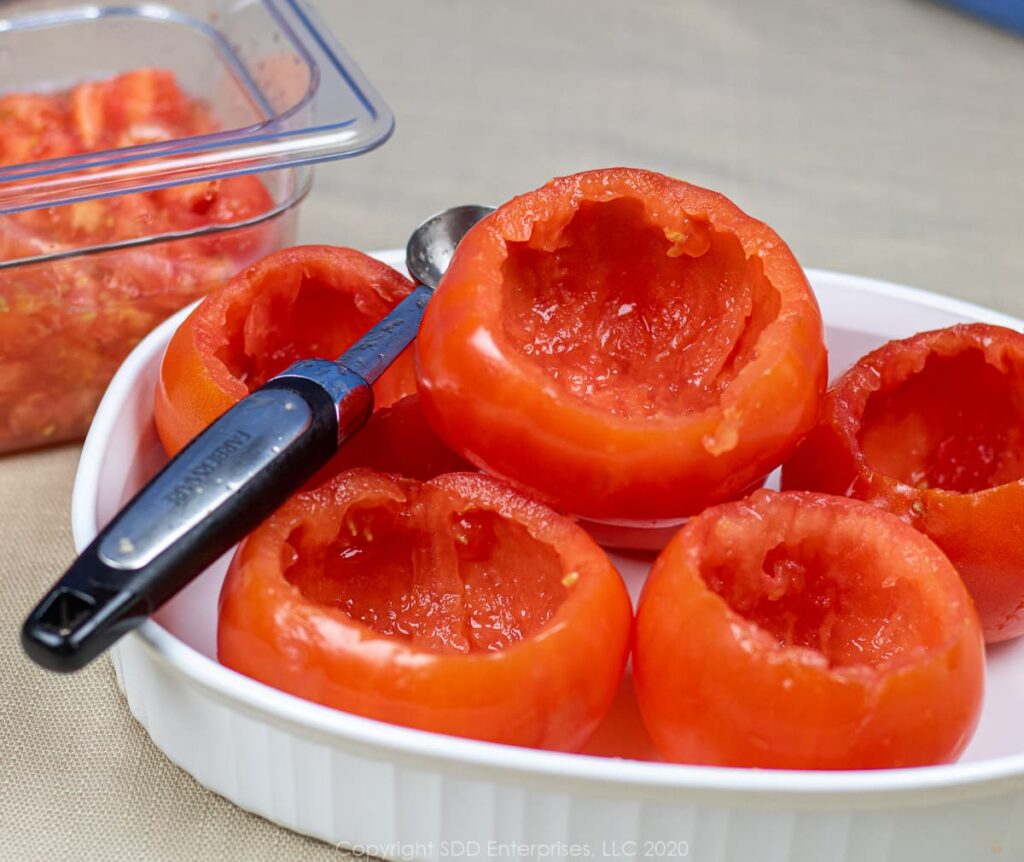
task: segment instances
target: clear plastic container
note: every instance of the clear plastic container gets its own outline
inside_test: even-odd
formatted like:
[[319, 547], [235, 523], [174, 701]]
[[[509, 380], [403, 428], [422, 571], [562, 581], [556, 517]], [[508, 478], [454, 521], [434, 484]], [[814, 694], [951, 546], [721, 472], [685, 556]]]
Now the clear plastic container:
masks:
[[297, 207], [311, 184], [311, 163], [356, 155], [383, 143], [394, 126], [385, 104], [302, 0], [166, 0], [153, 4], [68, 6], [66, 2], [5, 2], [0, 20], [0, 453], [81, 437], [106, 385], [124, 355], [157, 323], [252, 261], [294, 239]]

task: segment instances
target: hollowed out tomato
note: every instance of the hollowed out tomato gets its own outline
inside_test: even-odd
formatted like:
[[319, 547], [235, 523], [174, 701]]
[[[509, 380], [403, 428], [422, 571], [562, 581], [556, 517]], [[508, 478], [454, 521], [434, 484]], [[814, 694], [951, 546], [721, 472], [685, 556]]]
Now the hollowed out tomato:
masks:
[[295, 496], [244, 541], [234, 558], [221, 593], [217, 654], [225, 665], [286, 692], [356, 714], [421, 729], [517, 745], [576, 751], [587, 740], [614, 700], [627, 655], [632, 618], [626, 587], [605, 555], [577, 525], [495, 479], [477, 474], [449, 474], [422, 484], [355, 469], [312, 491]]
[[925, 333], [890, 343], [863, 358], [836, 381], [827, 393], [819, 425], [783, 472], [784, 487], [807, 488], [860, 498], [895, 513], [931, 537], [957, 567], [973, 598], [990, 643], [1024, 634], [1024, 334], [1001, 327], [973, 323]]
[[769, 768], [854, 769], [925, 765], [953, 760], [967, 744], [979, 717], [983, 688], [983, 646], [980, 626], [970, 599], [954, 568], [933, 542], [895, 516], [859, 501], [813, 493], [756, 491], [749, 499], [712, 508], [687, 523], [656, 560], [639, 601], [633, 665], [639, 704], [654, 743], [666, 759], [688, 763]]
[[597, 519], [668, 518], [693, 514], [709, 504], [736, 496], [786, 458], [813, 423], [826, 382], [826, 357], [818, 308], [799, 263], [773, 230], [743, 212], [722, 195], [648, 171], [622, 168], [592, 171], [555, 180], [500, 207], [465, 236], [427, 309], [417, 344], [418, 379], [428, 418], [450, 445], [480, 467], [528, 487], [560, 509]]
[[[173, 336], [162, 362], [155, 403], [155, 418], [160, 437], [168, 454], [174, 454], [231, 406], [297, 360], [317, 357], [334, 359], [388, 313], [413, 288], [410, 281], [386, 265], [355, 250], [325, 246], [302, 246], [275, 252], [246, 269], [204, 299]], [[384, 407], [415, 391], [412, 351], [406, 351], [374, 386], [376, 406]]]

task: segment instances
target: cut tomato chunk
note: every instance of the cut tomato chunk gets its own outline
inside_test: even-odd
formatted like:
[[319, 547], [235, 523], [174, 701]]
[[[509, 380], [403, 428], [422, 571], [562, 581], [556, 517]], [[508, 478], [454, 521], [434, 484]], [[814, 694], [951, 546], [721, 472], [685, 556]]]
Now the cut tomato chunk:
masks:
[[14, 93], [0, 96], [0, 165], [10, 165], [70, 155], [76, 151], [76, 140], [67, 127], [68, 119], [66, 110], [61, 101], [46, 94]]
[[973, 323], [925, 333], [888, 344], [860, 360], [834, 383], [826, 397], [819, 425], [783, 471], [783, 486], [851, 495], [893, 512], [934, 539], [958, 569], [976, 604], [988, 642], [1003, 640], [1024, 634], [1024, 335], [1006, 328]]
[[356, 469], [289, 501], [242, 544], [233, 561], [221, 594], [218, 655], [225, 665], [290, 693], [357, 714], [417, 728], [511, 744], [568, 750], [582, 746], [613, 702], [628, 652], [632, 613], [624, 585], [605, 555], [578, 526], [494, 479], [476, 474], [448, 474], [423, 484]]
[[639, 704], [654, 743], [665, 758], [686, 763], [801, 769], [852, 769], [913, 766], [952, 761], [968, 743], [979, 716], [983, 690], [984, 655], [980, 625], [967, 591], [950, 562], [928, 538], [891, 514], [859, 501], [813, 493], [758, 491], [745, 500], [714, 507], [688, 522], [655, 561], [638, 606], [634, 664]]
[[80, 84], [70, 92], [71, 127], [85, 150], [100, 150], [141, 145], [211, 130], [213, 125], [204, 104], [187, 98], [178, 86], [174, 74], [167, 69], [143, 68], [108, 79]]
[[802, 270], [779, 236], [717, 193], [647, 171], [624, 168], [592, 171], [560, 179], [503, 205], [464, 237], [426, 312], [417, 347], [420, 388], [429, 419], [448, 443], [480, 467], [530, 488], [559, 508], [594, 519], [628, 519], [681, 517], [745, 491], [783, 460], [813, 424], [827, 377], [820, 314]]
[[[390, 311], [413, 288], [410, 281], [386, 265], [355, 250], [324, 246], [302, 246], [275, 252], [240, 273], [209, 295], [194, 311], [173, 336], [162, 363], [155, 404], [156, 424], [165, 449], [172, 455], [231, 406], [301, 358], [336, 358]], [[374, 387], [376, 403], [381, 408], [415, 391], [412, 350], [405, 351]]]

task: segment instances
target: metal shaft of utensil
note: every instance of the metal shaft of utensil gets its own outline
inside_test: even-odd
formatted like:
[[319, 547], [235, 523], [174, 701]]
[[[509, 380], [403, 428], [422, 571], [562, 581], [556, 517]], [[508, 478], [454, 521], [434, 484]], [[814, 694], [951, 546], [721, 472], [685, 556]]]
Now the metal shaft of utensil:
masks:
[[426, 307], [433, 290], [425, 285], [419, 285], [382, 320], [369, 331], [338, 360], [344, 367], [370, 383], [375, 382], [382, 374], [414, 340]]
[[33, 660], [52, 670], [70, 671], [83, 666], [156, 609], [217, 557], [232, 546], [317, 471], [363, 425], [372, 408], [372, 384], [413, 341], [432, 289], [420, 285], [338, 360], [300, 360], [224, 414], [158, 473], [95, 539], [26, 619], [21, 642]]

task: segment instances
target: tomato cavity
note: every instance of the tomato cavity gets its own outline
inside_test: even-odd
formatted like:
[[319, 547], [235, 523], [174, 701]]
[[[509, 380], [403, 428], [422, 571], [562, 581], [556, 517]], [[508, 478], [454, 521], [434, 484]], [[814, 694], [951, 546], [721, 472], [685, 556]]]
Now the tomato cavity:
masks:
[[241, 300], [227, 308], [220, 336], [227, 340], [214, 352], [232, 375], [253, 391], [296, 361], [309, 358], [337, 358], [376, 322], [364, 314], [349, 293], [331, 287], [315, 274], [304, 274], [286, 289], [279, 285], [260, 292], [249, 302]]
[[927, 601], [927, 590], [911, 574], [900, 573], [883, 536], [869, 540], [862, 521], [820, 511], [813, 516], [781, 514], [788, 521], [782, 534], [773, 512], [724, 520], [715, 525], [711, 540], [703, 544], [699, 570], [707, 586], [724, 600], [731, 610], [752, 625], [769, 644], [799, 652], [802, 660], [834, 668], [878, 665], [943, 643], [944, 620]]
[[474, 653], [500, 650], [533, 635], [554, 617], [578, 573], [564, 573], [556, 550], [533, 537], [524, 526], [488, 510], [454, 506], [444, 492], [423, 486], [408, 493], [407, 502], [381, 501], [351, 505], [340, 520], [338, 532], [327, 544], [298, 527], [287, 540], [294, 556], [284, 575], [310, 601], [338, 609], [378, 633], [402, 639], [426, 650], [443, 653]]
[[1024, 400], [1021, 383], [1011, 372], [990, 364], [981, 348], [970, 347], [951, 355], [930, 354], [920, 369], [911, 371], [868, 398], [859, 430], [859, 443], [869, 469], [920, 489], [939, 489], [961, 493], [972, 493], [1024, 478]]
[[620, 418], [684, 415], [714, 406], [727, 386], [753, 357], [760, 334], [778, 315], [782, 298], [764, 275], [760, 260], [746, 257], [738, 238], [694, 217], [687, 220], [685, 232], [663, 227], [652, 219], [640, 200], [620, 198], [605, 202], [582, 202], [567, 222], [537, 222], [528, 241], [507, 243], [508, 255], [503, 267], [502, 316], [504, 335], [519, 354], [572, 395]]

